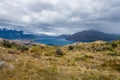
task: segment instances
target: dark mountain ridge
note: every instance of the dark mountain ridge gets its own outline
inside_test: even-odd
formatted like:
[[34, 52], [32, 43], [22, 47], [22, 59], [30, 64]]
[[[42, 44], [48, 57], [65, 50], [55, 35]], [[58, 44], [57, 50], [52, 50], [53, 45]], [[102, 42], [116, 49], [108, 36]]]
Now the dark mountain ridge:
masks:
[[9, 39], [22, 39], [36, 41], [34, 40], [39, 40], [43, 38], [59, 38], [57, 39], [61, 38], [59, 39], [63, 38], [70, 41], [79, 42], [91, 42], [99, 40], [107, 41], [118, 40], [120, 39], [120, 35], [110, 34], [105, 33], [100, 31], [92, 30], [87, 30], [80, 32], [78, 32], [72, 35], [64, 35], [64, 34], [57, 37], [53, 36], [50, 36], [43, 34], [36, 35], [32, 34], [24, 34], [24, 32], [22, 31], [12, 30], [8, 29], [10, 30], [4, 28], [2, 29], [0, 29], [0, 38]]
[[78, 32], [76, 33], [65, 39], [67, 39], [68, 40], [82, 42], [90, 42], [94, 41], [101, 40], [107, 41], [116, 40], [120, 39], [120, 35], [110, 34], [105, 33], [100, 31], [92, 30], [84, 30], [86, 31]]
[[63, 34], [57, 37], [60, 38], [67, 38], [71, 36], [72, 35], [67, 35]]
[[32, 39], [36, 38], [36, 36], [31, 34], [24, 34], [23, 31], [12, 30], [8, 29], [10, 30], [4, 28], [2, 29], [0, 29], [0, 38], [11, 39]]
[[0, 29], [0, 38], [9, 39], [23, 39], [34, 40], [42, 38], [45, 38], [48, 37], [46, 38], [51, 37], [53, 36], [50, 36], [42, 34], [37, 35], [31, 34], [24, 34], [24, 32], [22, 31], [20, 31], [8, 29], [2, 28], [4, 29]]

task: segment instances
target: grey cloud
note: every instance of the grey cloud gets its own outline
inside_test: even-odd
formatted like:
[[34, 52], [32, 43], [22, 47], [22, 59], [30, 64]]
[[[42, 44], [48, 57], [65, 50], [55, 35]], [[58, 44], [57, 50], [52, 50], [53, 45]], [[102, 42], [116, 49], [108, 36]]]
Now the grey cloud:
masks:
[[70, 1], [62, 0], [20, 0], [0, 0], [1, 1], [0, 6], [0, 19], [1, 19], [3, 23], [0, 22], [1, 25], [4, 23], [5, 26], [1, 26], [0, 27], [24, 30], [25, 31], [29, 33], [33, 33], [36, 34], [42, 32], [40, 33], [45, 33], [50, 34], [48, 33], [57, 34], [71, 34], [75, 32], [87, 29], [92, 29], [101, 30], [106, 32], [120, 34], [119, 29], [120, 15], [119, 17], [120, 11], [120, 0], [68, 0]]

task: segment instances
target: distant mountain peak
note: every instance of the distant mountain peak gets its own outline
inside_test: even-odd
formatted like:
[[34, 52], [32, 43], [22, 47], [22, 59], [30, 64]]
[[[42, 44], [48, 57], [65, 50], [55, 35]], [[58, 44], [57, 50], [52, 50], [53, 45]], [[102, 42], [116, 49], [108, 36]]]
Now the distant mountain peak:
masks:
[[79, 33], [104, 33], [104, 32], [97, 30], [83, 30], [85, 31], [76, 32]]
[[57, 37], [59, 38], [67, 38], [71, 36], [72, 35], [61, 34], [61, 35]]
[[120, 39], [120, 36], [111, 34], [108, 34], [100, 31], [94, 30], [86, 30], [84, 31], [78, 32], [74, 34], [67, 38], [67, 40], [75, 41], [82, 42], [89, 42], [93, 41], [102, 40], [107, 41]]

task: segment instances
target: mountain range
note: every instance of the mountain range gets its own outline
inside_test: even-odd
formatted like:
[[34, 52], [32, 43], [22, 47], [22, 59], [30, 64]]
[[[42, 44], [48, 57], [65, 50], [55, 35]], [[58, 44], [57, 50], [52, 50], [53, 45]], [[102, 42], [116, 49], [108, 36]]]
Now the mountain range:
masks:
[[2, 28], [4, 29], [0, 29], [0, 38], [9, 39], [18, 39], [33, 40], [38, 40], [44, 38], [56, 38], [60, 39], [63, 38], [70, 41], [79, 42], [90, 42], [100, 40], [106, 41], [119, 40], [120, 39], [120, 35], [110, 34], [95, 30], [87, 30], [75, 33], [71, 35], [67, 35], [63, 34], [57, 37], [58, 36], [50, 36], [43, 34], [36, 35], [34, 34], [24, 34], [24, 32], [22, 31], [13, 30]]
[[41, 38], [45, 38], [48, 37], [46, 38], [51, 37], [53, 36], [49, 36], [44, 34], [37, 35], [31, 34], [24, 34], [24, 32], [22, 31], [20, 31], [8, 29], [2, 28], [4, 29], [0, 29], [0, 38], [9, 39], [24, 39], [35, 40]]
[[120, 35], [110, 34], [99, 31], [95, 30], [86, 30], [84, 31], [75, 33], [72, 35], [67, 37], [66, 39], [68, 40], [80, 42], [90, 42], [99, 40], [108, 41], [115, 40], [119, 40], [120, 39]]

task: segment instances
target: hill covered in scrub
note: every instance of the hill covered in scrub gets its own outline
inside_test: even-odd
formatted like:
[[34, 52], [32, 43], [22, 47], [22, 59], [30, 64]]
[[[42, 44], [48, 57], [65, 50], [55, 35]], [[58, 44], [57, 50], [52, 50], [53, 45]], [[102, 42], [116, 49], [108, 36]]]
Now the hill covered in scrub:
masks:
[[120, 80], [120, 41], [116, 41], [110, 42], [99, 41], [88, 43], [77, 43], [60, 47], [58, 46], [50, 46], [38, 44], [33, 44], [28, 46], [17, 44], [14, 42], [4, 40], [0, 42], [0, 80]]

